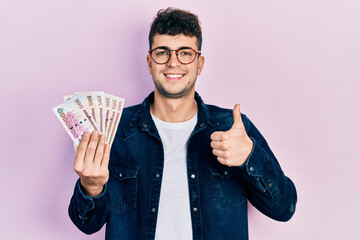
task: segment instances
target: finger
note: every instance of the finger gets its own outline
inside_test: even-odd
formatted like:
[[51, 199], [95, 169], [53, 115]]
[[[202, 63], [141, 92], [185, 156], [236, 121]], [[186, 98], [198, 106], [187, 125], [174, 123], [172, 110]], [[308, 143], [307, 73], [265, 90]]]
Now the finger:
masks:
[[110, 146], [109, 144], [105, 144], [105, 150], [102, 161], [101, 166], [101, 168], [105, 168], [108, 169], [109, 160], [110, 156]]
[[225, 159], [221, 157], [217, 157], [217, 159], [221, 164], [225, 165], [226, 161]]
[[210, 144], [213, 149], [223, 150], [227, 150], [228, 148], [228, 144], [224, 142], [220, 141], [212, 141], [211, 144]]
[[219, 157], [217, 157], [217, 160], [223, 165], [230, 167], [232, 166], [226, 159]]
[[221, 131], [217, 131], [213, 133], [212, 133], [210, 137], [212, 141], [221, 141], [228, 140], [228, 134], [225, 132]]
[[96, 130], [92, 132], [89, 143], [88, 144], [87, 149], [85, 155], [84, 165], [86, 165], [88, 166], [93, 164], [93, 161], [94, 157], [98, 142], [99, 136], [98, 130], [97, 132]]
[[244, 128], [244, 125], [241, 118], [240, 106], [241, 105], [237, 104], [234, 106], [233, 113], [234, 123], [232, 127], [233, 128]]
[[230, 167], [232, 166], [227, 159], [221, 157], [217, 157], [218, 162], [222, 164], [223, 165]]
[[74, 163], [74, 170], [78, 172], [79, 171], [81, 170], [83, 165], [84, 159], [85, 154], [86, 150], [90, 137], [90, 132], [86, 131], [83, 135], [79, 146], [77, 151]]
[[227, 158], [227, 154], [226, 151], [217, 149], [213, 149], [213, 151], [212, 151], [215, 156], [223, 158]]
[[96, 152], [94, 158], [94, 165], [98, 167], [100, 167], [104, 152], [105, 142], [105, 136], [103, 133], [100, 137], [96, 150]]

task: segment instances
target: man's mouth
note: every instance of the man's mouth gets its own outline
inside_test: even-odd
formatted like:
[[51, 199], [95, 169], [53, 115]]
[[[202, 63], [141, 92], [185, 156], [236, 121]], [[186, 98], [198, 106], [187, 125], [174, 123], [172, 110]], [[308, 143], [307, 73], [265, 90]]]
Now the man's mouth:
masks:
[[185, 74], [164, 74], [167, 79], [172, 80], [178, 80], [182, 78]]

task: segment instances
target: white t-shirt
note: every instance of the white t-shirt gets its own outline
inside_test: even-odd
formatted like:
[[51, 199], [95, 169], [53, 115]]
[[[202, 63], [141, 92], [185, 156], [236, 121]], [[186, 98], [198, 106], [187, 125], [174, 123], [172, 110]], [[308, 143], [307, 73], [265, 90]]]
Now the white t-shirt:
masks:
[[189, 194], [187, 172], [187, 168], [186, 157], [188, 140], [197, 122], [197, 112], [194, 117], [187, 121], [178, 123], [170, 123], [162, 121], [151, 115], [154, 121], [162, 141], [164, 149], [164, 165], [161, 189], [155, 238], [157, 240], [167, 240], [171, 239], [182, 240], [192, 240], [192, 230], [190, 210]]

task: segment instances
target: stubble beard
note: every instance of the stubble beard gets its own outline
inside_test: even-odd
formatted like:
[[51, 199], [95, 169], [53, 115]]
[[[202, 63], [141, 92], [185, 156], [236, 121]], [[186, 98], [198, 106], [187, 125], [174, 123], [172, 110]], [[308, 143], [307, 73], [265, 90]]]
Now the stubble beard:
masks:
[[171, 93], [166, 90], [161, 84], [153, 80], [155, 86], [157, 90], [160, 95], [166, 98], [173, 99], [179, 99], [184, 98], [189, 96], [195, 86], [196, 78], [195, 81], [194, 81], [188, 85], [183, 89], [180, 91], [175, 93]]

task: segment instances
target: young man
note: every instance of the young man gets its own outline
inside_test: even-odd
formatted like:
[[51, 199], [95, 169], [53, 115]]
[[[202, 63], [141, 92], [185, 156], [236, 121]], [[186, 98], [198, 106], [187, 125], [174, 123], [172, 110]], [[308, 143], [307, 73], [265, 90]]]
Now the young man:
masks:
[[150, 50], [146, 60], [155, 85], [154, 91], [141, 104], [124, 109], [121, 121], [110, 153], [109, 146], [104, 144], [104, 137], [95, 132], [84, 135], [76, 155], [74, 168], [80, 178], [76, 185], [69, 209], [69, 215], [78, 228], [88, 234], [96, 232], [106, 223], [106, 239], [122, 239], [126, 240], [155, 239], [161, 240], [178, 239], [214, 240], [225, 239], [248, 239], [247, 210], [247, 199], [264, 214], [278, 221], [288, 221], [294, 213], [297, 197], [294, 184], [283, 173], [278, 162], [260, 133], [245, 115], [240, 114], [240, 108], [238, 104], [234, 107], [233, 111], [205, 104], [195, 90], [195, 82], [204, 65], [204, 58], [201, 54], [201, 30], [197, 17], [189, 12], [170, 8], [159, 12], [152, 24], [149, 36]]

